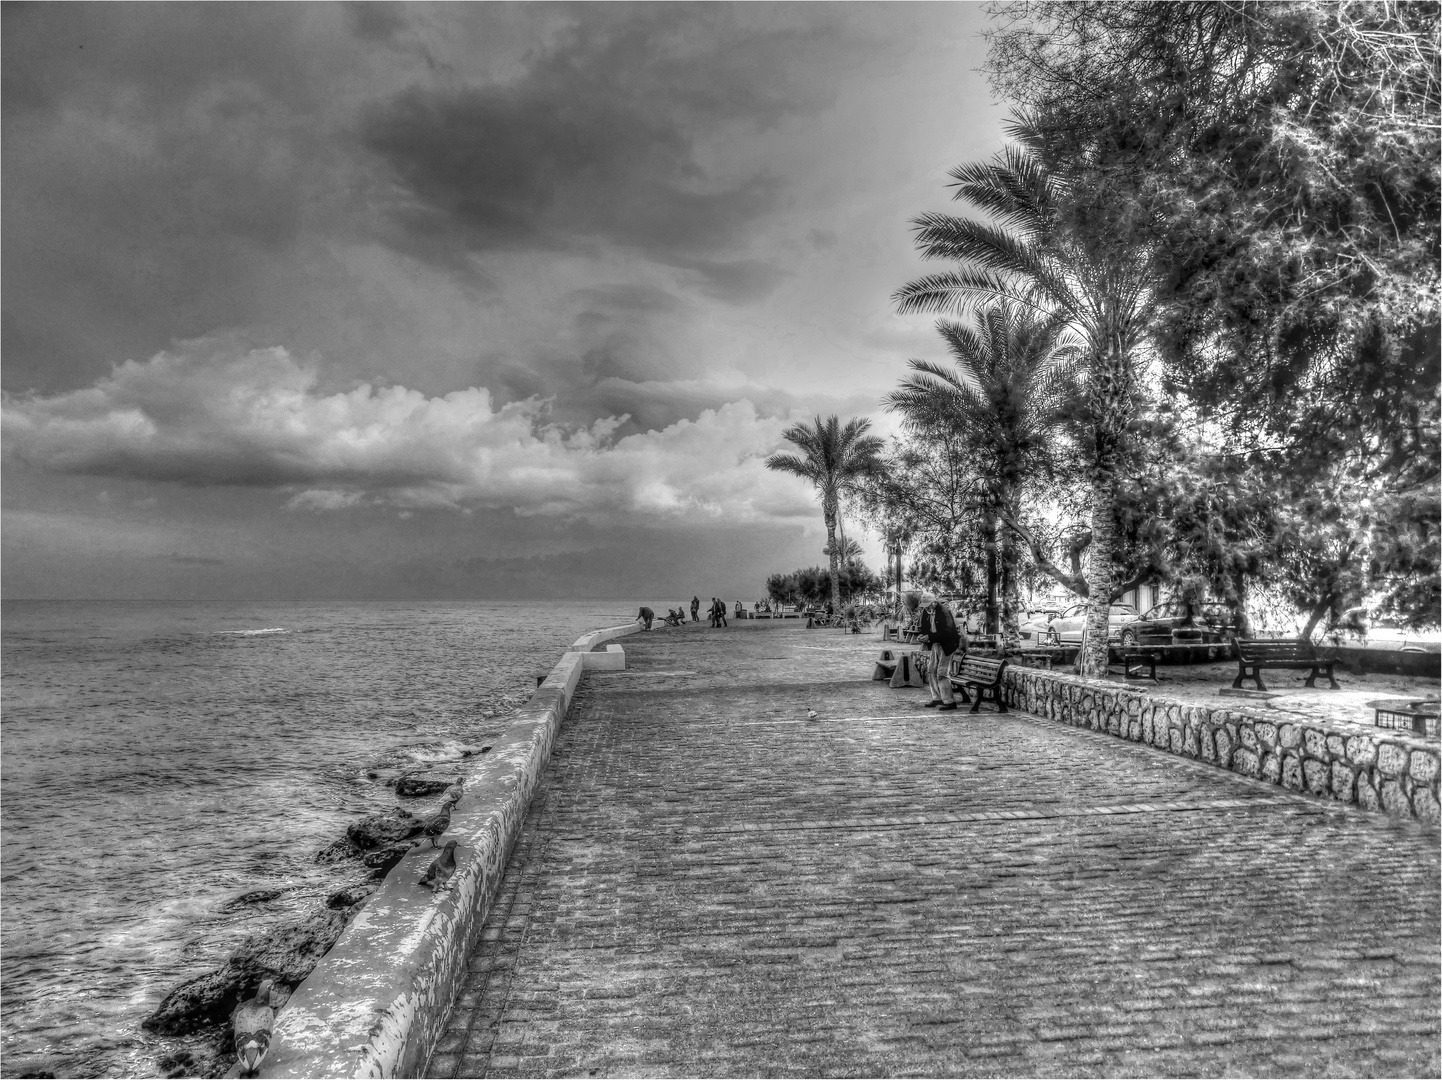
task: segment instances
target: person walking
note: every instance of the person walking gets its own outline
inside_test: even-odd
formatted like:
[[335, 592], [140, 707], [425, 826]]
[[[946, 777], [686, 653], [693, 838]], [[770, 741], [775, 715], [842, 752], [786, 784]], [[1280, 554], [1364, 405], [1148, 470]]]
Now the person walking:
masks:
[[699, 623], [699, 617], [700, 601], [698, 596], [693, 596], [690, 606], [691, 618], [692, 622]]
[[965, 638], [950, 610], [938, 600], [935, 594], [928, 591], [922, 594], [919, 626], [920, 642], [929, 645], [928, 680], [932, 698], [924, 707], [947, 711], [957, 709], [953, 688], [947, 675], [952, 657], [965, 644]]
[[636, 620], [644, 623], [644, 628], [649, 631], [651, 629], [654, 618], [654, 610], [646, 606], [641, 606]]

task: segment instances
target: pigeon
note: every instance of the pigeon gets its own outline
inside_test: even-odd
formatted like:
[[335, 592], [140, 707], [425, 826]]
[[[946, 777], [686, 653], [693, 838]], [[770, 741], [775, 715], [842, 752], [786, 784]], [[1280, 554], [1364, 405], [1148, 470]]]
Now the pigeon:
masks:
[[425, 818], [420, 835], [430, 838], [432, 847], [437, 847], [437, 838], [445, 833], [450, 825], [452, 809], [460, 797], [460, 792], [453, 786], [448, 792], [437, 812]]
[[450, 839], [445, 846], [441, 853], [429, 866], [424, 876], [420, 879], [419, 884], [435, 891], [447, 883], [454, 873], [456, 867], [455, 856], [456, 841]]
[[242, 1076], [254, 1076], [267, 1053], [270, 1044], [275, 1016], [275, 1010], [269, 1001], [273, 985], [272, 980], [264, 980], [260, 984], [255, 997], [238, 1008], [233, 1017], [235, 1044]]
[[818, 716], [817, 712], [813, 709], [809, 708], [807, 712], [807, 720], [817, 720]]

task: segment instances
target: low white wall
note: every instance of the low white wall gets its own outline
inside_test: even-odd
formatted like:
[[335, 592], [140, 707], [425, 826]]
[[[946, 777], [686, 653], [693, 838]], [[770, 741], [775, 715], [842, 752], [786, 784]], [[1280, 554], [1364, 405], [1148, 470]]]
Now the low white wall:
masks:
[[637, 631], [637, 623], [584, 634], [562, 657], [485, 757], [460, 763], [466, 793], [454, 810], [446, 839], [457, 839], [457, 870], [449, 888], [435, 895], [417, 883], [438, 851], [424, 844], [394, 868], [311, 975], [298, 987], [278, 1017], [272, 1045], [260, 1074], [267, 1077], [376, 1077], [417, 1075], [424, 1069], [465, 976], [466, 965], [500, 885], [510, 853], [584, 669], [614, 666], [619, 647], [591, 654], [596, 645]]

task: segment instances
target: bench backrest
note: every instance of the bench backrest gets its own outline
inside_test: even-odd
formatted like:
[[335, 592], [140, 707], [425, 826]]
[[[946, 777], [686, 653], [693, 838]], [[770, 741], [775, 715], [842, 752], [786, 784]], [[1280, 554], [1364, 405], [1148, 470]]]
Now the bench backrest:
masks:
[[1005, 659], [990, 659], [968, 656], [960, 664], [957, 677], [965, 681], [972, 681], [988, 685], [999, 681], [1001, 674], [1007, 663]]
[[1276, 640], [1254, 639], [1235, 639], [1239, 658], [1246, 662], [1311, 662], [1316, 660], [1316, 651], [1311, 642], [1299, 639], [1282, 639]]

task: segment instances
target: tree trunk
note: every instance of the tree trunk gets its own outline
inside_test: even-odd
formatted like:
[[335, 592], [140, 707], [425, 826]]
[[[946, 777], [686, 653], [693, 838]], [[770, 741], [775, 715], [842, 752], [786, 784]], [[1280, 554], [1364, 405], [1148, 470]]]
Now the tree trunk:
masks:
[[1082, 676], [1100, 678], [1107, 674], [1110, 599], [1113, 583], [1112, 553], [1115, 539], [1114, 510], [1114, 474], [1111, 467], [1112, 461], [1104, 459], [1098, 462], [1093, 475], [1092, 492], [1090, 557], [1086, 575], [1089, 593], [1087, 618], [1078, 668]]
[[1314, 608], [1301, 634], [1301, 640], [1310, 641], [1316, 626], [1332, 607], [1337, 598], [1335, 593], [1327, 592]]
[[1235, 570], [1232, 575], [1233, 581], [1233, 587], [1236, 598], [1233, 608], [1234, 622], [1236, 626], [1236, 636], [1242, 638], [1252, 638], [1253, 632], [1247, 601], [1246, 576], [1242, 570]]
[[1001, 557], [1001, 627], [1003, 655], [1011, 655], [1020, 651], [1019, 612], [1017, 581], [1017, 564], [1019, 560], [1019, 552], [1015, 537], [1009, 529], [1000, 529]]
[[837, 539], [836, 533], [837, 511], [834, 497], [827, 496], [824, 506], [824, 517], [827, 533], [831, 600], [834, 613], [840, 613], [840, 600], [838, 576]]
[[984, 634], [993, 635], [999, 634], [997, 602], [997, 523], [995, 514], [987, 510], [983, 517], [984, 546], [986, 553], [986, 579], [987, 597], [984, 615]]

